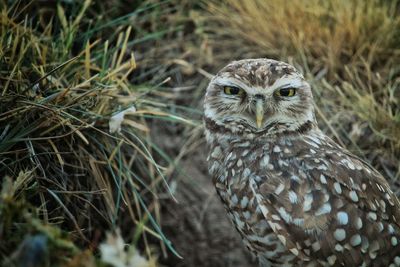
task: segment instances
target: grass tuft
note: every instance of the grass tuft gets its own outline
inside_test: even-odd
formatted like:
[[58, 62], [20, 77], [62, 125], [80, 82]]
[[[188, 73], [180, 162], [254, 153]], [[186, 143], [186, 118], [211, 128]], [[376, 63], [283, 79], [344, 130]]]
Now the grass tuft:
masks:
[[[159, 193], [169, 192], [169, 197], [173, 197], [164, 173], [171, 168], [170, 164], [162, 165], [156, 159], [166, 157], [162, 152], [155, 149], [150, 137], [151, 129], [148, 124], [149, 119], [159, 118], [190, 124], [190, 120], [182, 118], [163, 109], [163, 99], [151, 97], [151, 92], [158, 89], [152, 85], [133, 83], [137, 67], [141, 62], [136, 61], [132, 45], [139, 45], [138, 38], [147, 42], [161, 38], [166, 30], [147, 32], [141, 28], [145, 15], [144, 10], [154, 9], [159, 12], [164, 4], [141, 4], [132, 13], [124, 14], [112, 8], [106, 12], [101, 1], [81, 1], [38, 4], [33, 2], [16, 1], [12, 2], [2, 1], [0, 12], [0, 119], [0, 179], [4, 182], [2, 188], [4, 197], [0, 202], [0, 236], [9, 242], [0, 242], [0, 258], [10, 261], [10, 252], [16, 251], [27, 231], [22, 225], [36, 224], [41, 227], [57, 227], [67, 234], [72, 246], [89, 247], [92, 251], [104, 237], [104, 229], [115, 229], [120, 228], [127, 240], [143, 248], [148, 258], [154, 257], [148, 243], [148, 238], [158, 239], [173, 252], [178, 255], [159, 227], [160, 217]], [[121, 111], [125, 115], [116, 127], [117, 131], [110, 132], [110, 123]], [[8, 214], [15, 209], [18, 213], [18, 207], [7, 208], [11, 202], [24, 208], [23, 216]], [[65, 257], [80, 257], [75, 250]], [[31, 233], [44, 233], [36, 228]], [[8, 239], [16, 230], [15, 239]]]

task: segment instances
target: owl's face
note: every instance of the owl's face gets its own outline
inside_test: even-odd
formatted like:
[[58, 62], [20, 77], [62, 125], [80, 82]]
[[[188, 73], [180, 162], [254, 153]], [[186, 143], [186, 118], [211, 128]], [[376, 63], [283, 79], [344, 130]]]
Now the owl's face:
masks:
[[236, 134], [246, 133], [261, 134], [271, 132], [294, 131], [315, 120], [314, 116], [312, 95], [310, 87], [303, 77], [295, 68], [288, 64], [270, 59], [251, 59], [232, 62], [221, 70], [211, 81], [207, 89], [204, 106], [205, 112], [205, 121], [211, 121], [215, 127], [223, 128], [229, 132]]

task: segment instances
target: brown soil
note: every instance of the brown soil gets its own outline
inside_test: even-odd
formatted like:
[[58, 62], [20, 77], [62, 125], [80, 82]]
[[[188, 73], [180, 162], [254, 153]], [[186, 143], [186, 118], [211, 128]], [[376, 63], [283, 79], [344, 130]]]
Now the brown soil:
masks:
[[[241, 239], [239, 235], [228, 218], [225, 210], [219, 198], [216, 193], [213, 183], [207, 172], [206, 156], [207, 154], [204, 142], [199, 148], [194, 151], [180, 163], [181, 171], [176, 180], [177, 184], [174, 195], [179, 203], [168, 201], [164, 206], [164, 212], [162, 218], [162, 228], [167, 237], [171, 240], [174, 246], [183, 258], [183, 261], [171, 255], [166, 259], [159, 259], [164, 266], [185, 267], [247, 267], [258, 266], [242, 243]], [[170, 134], [168, 136], [168, 145], [164, 143], [163, 146], [168, 150], [175, 146]]]

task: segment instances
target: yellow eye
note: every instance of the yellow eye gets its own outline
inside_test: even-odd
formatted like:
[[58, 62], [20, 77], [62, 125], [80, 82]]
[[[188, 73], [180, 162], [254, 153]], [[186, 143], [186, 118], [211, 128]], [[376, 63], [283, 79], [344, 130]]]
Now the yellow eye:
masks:
[[243, 89], [237, 87], [231, 86], [224, 86], [223, 89], [224, 89], [224, 93], [228, 95], [243, 95], [245, 93]]
[[276, 91], [275, 90], [275, 95], [277, 96], [290, 97], [294, 96], [296, 92], [295, 88], [284, 88], [280, 89]]

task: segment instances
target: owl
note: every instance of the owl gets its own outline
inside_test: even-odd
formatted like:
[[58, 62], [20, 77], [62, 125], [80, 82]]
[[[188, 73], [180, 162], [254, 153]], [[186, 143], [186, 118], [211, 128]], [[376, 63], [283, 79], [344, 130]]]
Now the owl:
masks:
[[204, 106], [204, 118], [206, 138], [210, 149], [208, 157], [209, 171], [219, 195], [226, 208], [228, 214], [247, 247], [258, 259], [261, 266], [400, 266], [400, 203], [381, 174], [368, 164], [333, 141], [319, 129], [316, 121], [312, 94], [310, 86], [299, 72], [289, 64], [269, 59], [248, 59], [232, 62], [221, 70], [211, 81], [206, 92]]

